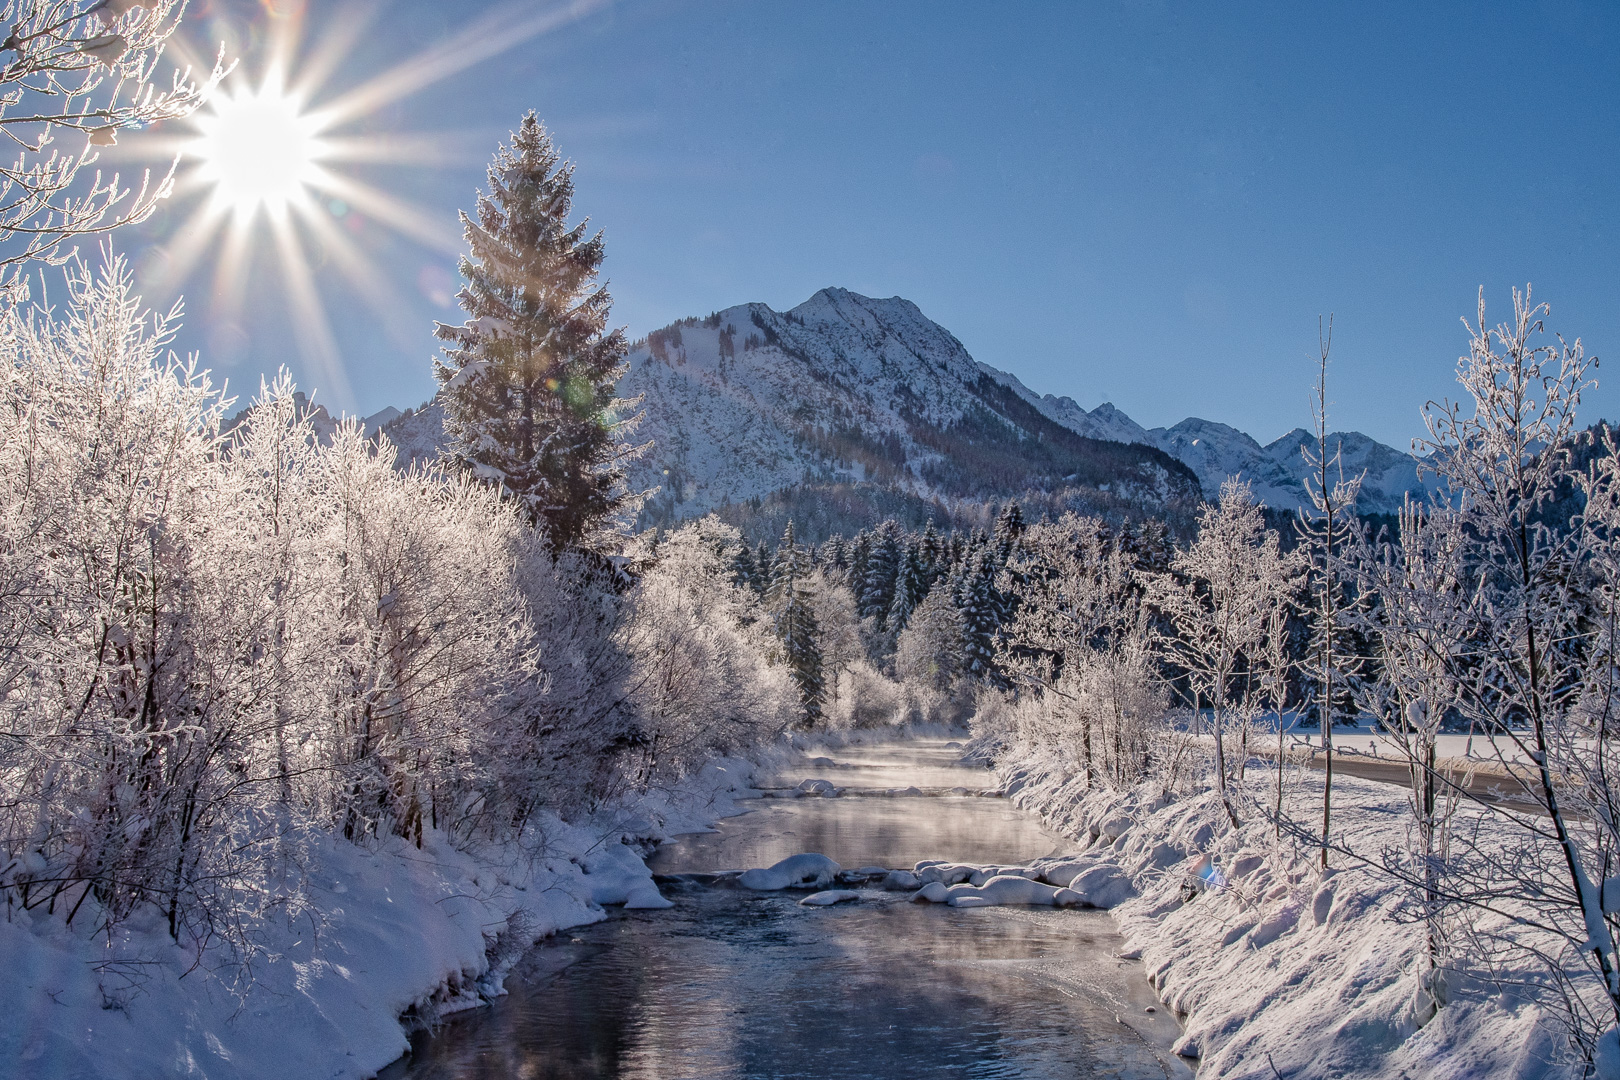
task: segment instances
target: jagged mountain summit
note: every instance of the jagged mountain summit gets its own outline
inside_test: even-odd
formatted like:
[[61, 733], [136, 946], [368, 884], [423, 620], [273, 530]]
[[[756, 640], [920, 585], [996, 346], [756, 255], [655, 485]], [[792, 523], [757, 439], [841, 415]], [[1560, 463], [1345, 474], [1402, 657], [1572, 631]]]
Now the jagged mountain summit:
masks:
[[[619, 391], [645, 414], [636, 438], [652, 442], [651, 452], [632, 465], [630, 481], [637, 490], [659, 489], [643, 514], [646, 522], [669, 522], [793, 489], [891, 491], [925, 499], [985, 501], [1042, 492], [1055, 503], [1095, 511], [1188, 509], [1234, 475], [1252, 482], [1257, 498], [1276, 509], [1291, 510], [1304, 504], [1307, 432], [1298, 428], [1267, 446], [1224, 424], [1191, 417], [1169, 428], [1146, 429], [1109, 403], [1087, 412], [1070, 398], [1035, 394], [1013, 375], [975, 361], [957, 339], [904, 298], [876, 299], [831, 287], [786, 312], [755, 302], [676, 322], [635, 343]], [[1407, 492], [1426, 495], [1415, 458], [1351, 431], [1329, 436], [1341, 448], [1346, 476], [1365, 474], [1361, 511], [1386, 514], [1398, 508]], [[398, 447], [401, 464], [432, 459], [442, 443], [442, 415], [435, 401], [381, 425]]]
[[656, 520], [678, 519], [804, 484], [872, 484], [945, 499], [997, 499], [1029, 492], [1083, 492], [1086, 499], [1154, 506], [1197, 499], [1200, 483], [1188, 467], [1154, 447], [1091, 437], [1045, 415], [1007, 375], [976, 363], [959, 341], [903, 298], [872, 299], [840, 289], [825, 289], [791, 311], [778, 312], [761, 303], [746, 304], [656, 330], [632, 350], [620, 395], [639, 398], [646, 415], [639, 434], [652, 440], [655, 450], [632, 470], [633, 483], [662, 490], [650, 509]]

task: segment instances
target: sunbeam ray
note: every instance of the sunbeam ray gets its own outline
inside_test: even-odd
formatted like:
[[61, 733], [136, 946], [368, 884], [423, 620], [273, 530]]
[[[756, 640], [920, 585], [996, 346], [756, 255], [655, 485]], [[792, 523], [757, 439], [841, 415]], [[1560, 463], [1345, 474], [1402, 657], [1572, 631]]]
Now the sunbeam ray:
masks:
[[425, 212], [411, 204], [351, 177], [323, 168], [315, 168], [310, 175], [310, 186], [338, 197], [367, 214], [425, 245], [443, 253], [460, 254], [463, 239], [455, 229], [428, 216]]
[[478, 20], [439, 47], [414, 56], [334, 100], [322, 110], [334, 126], [410, 96], [435, 83], [485, 61], [527, 41], [585, 17], [606, 6], [611, 0], [573, 0], [536, 13], [529, 4], [511, 4]]
[[275, 240], [283, 280], [296, 317], [293, 330], [305, 355], [314, 361], [321, 375], [320, 386], [327, 391], [331, 403], [339, 409], [353, 409], [354, 399], [328, 319], [316, 291], [305, 254], [293, 228], [290, 215], [286, 213], [266, 214]]
[[394, 315], [405, 303], [404, 298], [356, 245], [319, 210], [297, 214], [299, 223], [310, 230], [316, 240], [338, 265], [343, 272], [345, 282], [354, 287], [378, 321], [389, 339], [406, 351], [421, 345], [420, 339], [407, 333], [404, 326]]

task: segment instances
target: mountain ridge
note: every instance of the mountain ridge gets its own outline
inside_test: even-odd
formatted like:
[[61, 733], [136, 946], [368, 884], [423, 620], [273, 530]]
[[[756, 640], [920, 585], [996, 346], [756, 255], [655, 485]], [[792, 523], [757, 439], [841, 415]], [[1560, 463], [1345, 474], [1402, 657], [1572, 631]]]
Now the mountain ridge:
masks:
[[[637, 491], [658, 488], [642, 523], [671, 522], [804, 485], [880, 486], [919, 498], [980, 501], [1044, 493], [1059, 505], [1099, 512], [1124, 508], [1156, 512], [1214, 497], [1228, 475], [1250, 480], [1258, 500], [1279, 511], [1298, 509], [1307, 500], [1302, 448], [1315, 437], [1300, 427], [1265, 445], [1229, 425], [1192, 416], [1172, 426], [1146, 429], [1109, 402], [1087, 412], [1071, 398], [1035, 393], [1015, 375], [975, 360], [957, 338], [904, 297], [874, 298], [831, 286], [783, 313], [755, 301], [669, 324], [632, 344], [619, 394], [642, 402], [637, 440], [652, 440], [652, 452], [630, 467], [630, 482]], [[1328, 437], [1343, 454], [1346, 477], [1364, 474], [1362, 512], [1392, 513], [1409, 493], [1425, 498], [1432, 487], [1419, 477], [1419, 460], [1355, 431]], [[442, 440], [442, 412], [432, 400], [420, 409], [365, 419], [395, 442], [402, 465], [436, 458]]]

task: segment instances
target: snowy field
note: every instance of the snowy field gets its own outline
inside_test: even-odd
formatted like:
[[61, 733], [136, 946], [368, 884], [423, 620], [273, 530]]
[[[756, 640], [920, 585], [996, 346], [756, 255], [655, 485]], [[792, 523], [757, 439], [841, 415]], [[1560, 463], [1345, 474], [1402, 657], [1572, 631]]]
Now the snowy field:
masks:
[[311, 852], [304, 868], [312, 908], [293, 921], [270, 925], [260, 957], [247, 969], [232, 967], [211, 949], [199, 955], [176, 947], [159, 919], [128, 927], [112, 941], [66, 927], [61, 916], [15, 910], [0, 925], [0, 1060], [0, 1074], [20, 1080], [141, 1080], [172, 1075], [227, 1080], [271, 1077], [344, 1079], [370, 1077], [409, 1048], [407, 1023], [425, 1023], [501, 994], [505, 973], [541, 936], [603, 919], [603, 905], [665, 906], [635, 844], [707, 828], [715, 819], [741, 812], [735, 800], [751, 796], [749, 762], [726, 759], [710, 764], [673, 794], [655, 794], [576, 826], [551, 818], [528, 834], [533, 850], [459, 851], [431, 832], [421, 849], [394, 838], [370, 851], [336, 839]]
[[[1511, 738], [1476, 734], [1442, 734], [1435, 739], [1438, 759], [1477, 763], [1529, 760]], [[1364, 718], [1358, 724], [1335, 724], [1332, 743], [1336, 752], [1383, 758], [1401, 758], [1399, 736], [1377, 730], [1370, 719]], [[1320, 725], [1311, 718], [1292, 711], [1281, 714], [1286, 745], [1292, 750], [1302, 751], [1308, 748], [1321, 746]], [[1274, 748], [1279, 718], [1278, 713], [1263, 713], [1255, 719], [1254, 728], [1262, 735], [1261, 752], [1269, 745]], [[1209, 714], [1206, 709], [1203, 714], [1205, 725]]]

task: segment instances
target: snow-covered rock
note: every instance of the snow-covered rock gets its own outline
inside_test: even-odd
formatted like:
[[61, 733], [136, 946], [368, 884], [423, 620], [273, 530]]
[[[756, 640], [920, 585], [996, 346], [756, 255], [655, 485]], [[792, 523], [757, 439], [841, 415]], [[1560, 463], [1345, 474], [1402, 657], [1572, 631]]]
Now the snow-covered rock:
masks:
[[801, 782], [796, 789], [799, 794], [805, 796], [836, 797], [839, 793], [838, 787], [830, 781], [819, 778], [810, 778]]
[[789, 888], [809, 887], [818, 889], [834, 882], [841, 869], [840, 865], [821, 854], [807, 853], [788, 857], [768, 868], [747, 870], [736, 879], [741, 886], [758, 891], [771, 891]]
[[947, 885], [942, 881], [931, 881], [912, 896], [913, 902], [945, 903], [953, 907], [1023, 906], [1046, 906], [1073, 907], [1082, 905], [1082, 898], [1072, 890], [1051, 886], [1019, 874], [999, 874], [977, 885], [968, 883]]
[[860, 899], [859, 893], [852, 890], [827, 890], [815, 892], [799, 901], [800, 906], [831, 906], [836, 904], [856, 901]]

